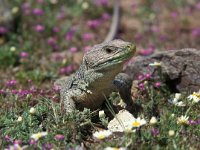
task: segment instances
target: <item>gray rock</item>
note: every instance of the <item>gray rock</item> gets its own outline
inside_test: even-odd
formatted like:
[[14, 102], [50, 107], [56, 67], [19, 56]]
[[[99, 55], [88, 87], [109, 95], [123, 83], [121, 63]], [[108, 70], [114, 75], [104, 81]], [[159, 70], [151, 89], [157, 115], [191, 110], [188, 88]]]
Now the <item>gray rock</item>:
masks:
[[12, 24], [13, 20], [13, 16], [10, 8], [8, 4], [7, 0], [0, 0], [0, 31], [1, 31], [0, 33], [2, 34], [8, 30], [12, 29], [13, 27], [13, 22]]
[[128, 110], [122, 109], [124, 110], [120, 110], [118, 113], [118, 114], [115, 115], [114, 119], [111, 120], [108, 125], [108, 130], [112, 131], [113, 132], [120, 132], [129, 131], [127, 130], [131, 131], [131, 121], [133, 121], [134, 117], [132, 114], [127, 111]]
[[134, 61], [130, 62], [125, 69], [125, 72], [130, 75], [133, 80], [137, 78], [138, 76], [139, 75], [145, 72], [152, 73], [156, 67], [152, 67], [148, 65], [151, 63], [156, 62], [161, 62], [161, 71], [164, 76], [164, 80], [172, 92], [182, 92], [186, 91], [189, 92], [198, 91], [200, 88], [200, 50], [193, 49], [189, 48], [185, 49], [177, 50], [170, 50], [153, 54], [153, 55], [146, 57], [139, 56], [135, 57]]

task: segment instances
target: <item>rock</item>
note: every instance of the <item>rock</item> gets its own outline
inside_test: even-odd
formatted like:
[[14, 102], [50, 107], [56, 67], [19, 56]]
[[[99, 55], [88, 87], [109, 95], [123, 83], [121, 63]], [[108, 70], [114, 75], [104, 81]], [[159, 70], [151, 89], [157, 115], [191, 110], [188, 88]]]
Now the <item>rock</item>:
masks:
[[150, 73], [154, 72], [154, 71], [156, 67], [149, 66], [150, 63], [159, 62], [161, 62], [161, 71], [164, 76], [164, 81], [168, 87], [169, 87], [172, 92], [180, 92], [191, 91], [189, 92], [198, 91], [200, 88], [200, 50], [189, 48], [185, 49], [177, 50], [172, 50], [156, 53], [152, 55], [147, 57], [137, 56], [133, 61], [128, 64], [124, 71], [126, 73], [130, 75], [133, 80], [134, 80], [141, 74], [146, 72]]
[[12, 24], [13, 20], [13, 16], [10, 8], [9, 7], [7, 0], [0, 0], [0, 35], [7, 33], [7, 32], [13, 28], [13, 22]]
[[130, 121], [134, 119], [134, 116], [127, 111], [128, 110], [122, 109], [124, 110], [120, 110], [118, 114], [117, 113], [113, 120], [110, 121], [108, 125], [108, 130], [112, 131], [113, 132], [122, 132], [128, 130], [129, 130], [130, 126]]

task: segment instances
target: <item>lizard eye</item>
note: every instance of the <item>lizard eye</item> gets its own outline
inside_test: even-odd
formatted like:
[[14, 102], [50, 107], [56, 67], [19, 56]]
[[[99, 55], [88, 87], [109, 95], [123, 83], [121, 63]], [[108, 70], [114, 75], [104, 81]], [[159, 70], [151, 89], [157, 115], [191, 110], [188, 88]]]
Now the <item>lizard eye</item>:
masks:
[[108, 54], [112, 53], [112, 49], [110, 48], [105, 48], [105, 50]]

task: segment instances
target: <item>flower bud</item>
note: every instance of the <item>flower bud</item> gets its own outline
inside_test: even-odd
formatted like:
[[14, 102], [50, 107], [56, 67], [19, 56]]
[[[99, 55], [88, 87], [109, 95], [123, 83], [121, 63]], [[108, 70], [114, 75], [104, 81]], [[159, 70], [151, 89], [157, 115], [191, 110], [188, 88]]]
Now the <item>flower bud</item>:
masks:
[[105, 117], [105, 113], [102, 109], [102, 111], [99, 111], [99, 117], [101, 118]]
[[17, 120], [17, 122], [21, 122], [23, 119], [20, 115]]
[[175, 93], [175, 97], [178, 101], [181, 97], [181, 93]]
[[168, 134], [170, 135], [168, 136], [174, 136], [175, 132], [174, 130], [169, 130]]
[[157, 123], [157, 121], [156, 117], [153, 116], [150, 120], [149, 124], [150, 123], [152, 125]]
[[29, 111], [30, 114], [35, 114], [36, 110], [34, 107], [31, 107]]

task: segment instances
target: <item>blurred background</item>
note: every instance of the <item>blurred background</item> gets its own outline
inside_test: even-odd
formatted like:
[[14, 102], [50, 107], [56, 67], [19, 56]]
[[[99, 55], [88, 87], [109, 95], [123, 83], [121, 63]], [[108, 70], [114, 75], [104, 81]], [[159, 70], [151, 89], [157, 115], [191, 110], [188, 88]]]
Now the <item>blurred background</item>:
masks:
[[[95, 44], [103, 42], [110, 29], [112, 20], [114, 0], [33, 0], [0, 0], [0, 78], [0, 86], [2, 90], [9, 81], [15, 80], [23, 86], [32, 83], [46, 87], [49, 87], [49, 83], [62, 76], [71, 74], [76, 70], [81, 62], [83, 54], [87, 51]], [[118, 31], [116, 37], [127, 41], [134, 42], [137, 46], [138, 55], [150, 55], [156, 51], [186, 48], [190, 47], [200, 49], [200, 1], [195, 0], [120, 0], [120, 14]]]

